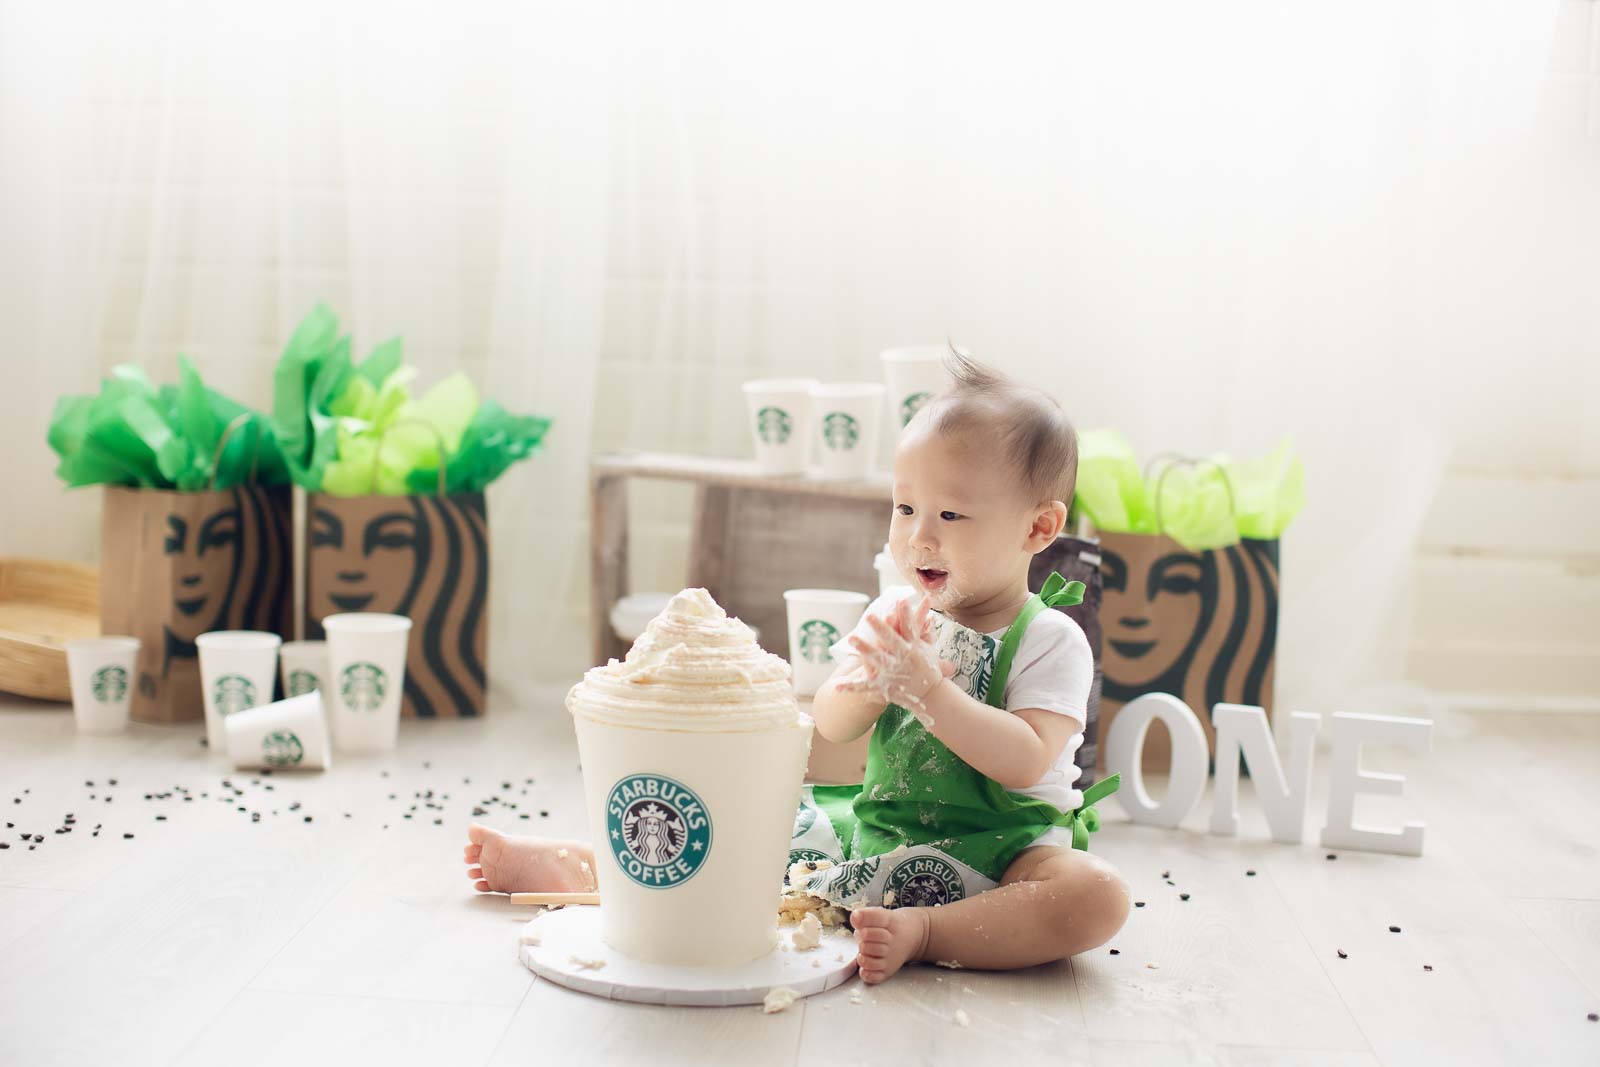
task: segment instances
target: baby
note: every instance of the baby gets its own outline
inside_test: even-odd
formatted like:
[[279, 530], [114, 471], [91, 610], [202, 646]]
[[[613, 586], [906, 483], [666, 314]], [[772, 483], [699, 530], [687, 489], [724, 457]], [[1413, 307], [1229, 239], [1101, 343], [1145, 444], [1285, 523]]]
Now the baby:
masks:
[[[1126, 883], [1109, 863], [1085, 851], [1088, 833], [1098, 825], [1090, 803], [1116, 786], [1113, 779], [1080, 792], [1073, 757], [1080, 743], [1094, 663], [1078, 624], [1049, 605], [1075, 602], [1076, 590], [1053, 576], [1039, 597], [1028, 590], [1029, 563], [1062, 531], [1076, 476], [1076, 433], [1054, 400], [953, 352], [948, 360], [954, 385], [915, 414], [895, 451], [890, 551], [901, 573], [915, 584], [911, 594], [879, 597], [834, 653], [841, 663], [813, 699], [817, 733], [844, 743], [874, 730], [862, 785], [806, 787], [791, 843], [790, 860], [827, 861], [802, 889], [851, 909], [862, 980], [880, 983], [914, 959], [982, 969], [1020, 968], [1061, 959], [1103, 944], [1121, 928], [1130, 907]], [[584, 843], [516, 838], [473, 825], [464, 854], [477, 888], [488, 892], [594, 890], [593, 855]]]

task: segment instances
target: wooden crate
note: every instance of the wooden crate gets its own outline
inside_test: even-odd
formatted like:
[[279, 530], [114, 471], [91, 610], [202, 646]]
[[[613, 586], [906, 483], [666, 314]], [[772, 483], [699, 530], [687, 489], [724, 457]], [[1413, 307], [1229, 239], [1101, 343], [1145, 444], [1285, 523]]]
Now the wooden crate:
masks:
[[886, 539], [892, 504], [892, 483], [888, 473], [850, 481], [829, 481], [803, 476], [782, 477], [760, 473], [754, 461], [659, 453], [613, 453], [597, 456], [591, 462], [592, 612], [593, 659], [597, 665], [626, 654], [626, 646], [614, 633], [609, 622], [610, 607], [628, 592], [628, 536], [627, 487], [629, 478], [648, 478], [692, 483], [696, 489], [689, 563], [689, 585], [704, 587], [728, 612], [760, 630], [762, 647], [787, 659], [789, 651], [784, 589], [807, 587], [840, 588], [875, 594], [879, 583], [872, 561]]

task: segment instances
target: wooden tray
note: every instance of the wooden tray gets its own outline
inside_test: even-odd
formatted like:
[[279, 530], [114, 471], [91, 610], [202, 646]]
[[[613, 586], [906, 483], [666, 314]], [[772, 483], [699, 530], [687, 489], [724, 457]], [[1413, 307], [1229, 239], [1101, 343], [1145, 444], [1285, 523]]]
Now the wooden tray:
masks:
[[83, 564], [0, 557], [0, 690], [40, 699], [70, 701], [70, 689], [65, 643], [70, 639], [100, 634], [100, 589], [98, 569]]

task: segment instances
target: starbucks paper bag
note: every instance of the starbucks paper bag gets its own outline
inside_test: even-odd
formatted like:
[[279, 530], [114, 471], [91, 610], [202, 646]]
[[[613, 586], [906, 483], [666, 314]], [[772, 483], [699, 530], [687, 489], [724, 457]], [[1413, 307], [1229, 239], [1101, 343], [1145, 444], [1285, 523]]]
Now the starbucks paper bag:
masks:
[[[1104, 596], [1101, 613], [1104, 638], [1100, 735], [1103, 739], [1123, 704], [1150, 691], [1170, 693], [1183, 699], [1199, 718], [1214, 753], [1214, 735], [1210, 712], [1217, 701], [1262, 706], [1271, 716], [1279, 597], [1279, 541], [1246, 539], [1222, 547], [1191, 551], [1167, 536], [1104, 532], [1100, 534]], [[1164, 725], [1157, 721], [1150, 726], [1143, 765], [1148, 770], [1165, 770], [1170, 764], [1170, 739]]]
[[104, 490], [101, 548], [101, 623], [103, 631], [140, 637], [132, 715], [138, 721], [165, 722], [202, 719], [204, 713], [195, 638], [206, 631], [235, 629], [264, 630], [288, 636], [292, 610], [291, 504], [289, 487], [249, 483], [226, 489], [194, 492], [109, 486]]
[[478, 492], [443, 495], [364, 496], [308, 495], [306, 511], [306, 629], [308, 638], [323, 639], [322, 619], [340, 612], [385, 612], [411, 617], [401, 715], [420, 718], [477, 716], [485, 710], [489, 554], [485, 494]]

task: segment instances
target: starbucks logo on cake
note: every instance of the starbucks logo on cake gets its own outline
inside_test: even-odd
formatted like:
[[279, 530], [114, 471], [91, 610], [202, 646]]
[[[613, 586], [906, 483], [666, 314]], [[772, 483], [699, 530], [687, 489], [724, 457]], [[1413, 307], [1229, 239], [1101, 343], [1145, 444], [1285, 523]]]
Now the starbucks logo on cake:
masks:
[[828, 662], [830, 658], [829, 648], [839, 640], [839, 630], [825, 620], [811, 620], [802, 624], [799, 629], [799, 652], [806, 661], [819, 664]]
[[235, 712], [256, 706], [256, 696], [255, 687], [251, 681], [239, 675], [229, 674], [216, 679], [213, 688], [213, 703], [219, 715], [225, 717]]
[[905, 397], [900, 406], [900, 416], [902, 428], [908, 424], [915, 415], [931, 398], [932, 394], [927, 392], [916, 392]]
[[268, 733], [263, 739], [263, 762], [270, 767], [291, 767], [299, 764], [305, 755], [302, 743], [294, 733], [284, 730]]
[[289, 673], [286, 696], [291, 697], [307, 694], [319, 688], [318, 678], [313, 672], [305, 670], [294, 670]]
[[759, 409], [757, 413], [757, 430], [762, 441], [769, 444], [783, 444], [789, 439], [792, 429], [792, 418], [786, 411], [778, 407], [768, 406]]
[[710, 816], [697, 795], [683, 784], [663, 776], [645, 773], [622, 778], [610, 791], [606, 804], [608, 845], [620, 870], [637, 884], [651, 888], [669, 888], [687, 881], [701, 868], [711, 848], [712, 830]]
[[950, 862], [937, 856], [921, 856], [904, 861], [889, 872], [885, 883], [886, 889], [893, 889], [896, 907], [945, 905], [960, 900], [966, 893], [958, 871]]
[[344, 668], [340, 678], [340, 693], [347, 707], [356, 712], [373, 712], [380, 706], [387, 689], [387, 677], [384, 671], [374, 664], [366, 662], [355, 662]]
[[96, 699], [103, 703], [113, 703], [121, 700], [128, 692], [128, 680], [126, 670], [119, 666], [107, 666], [96, 670], [91, 677], [91, 690]]
[[859, 424], [855, 418], [844, 412], [833, 412], [826, 415], [822, 422], [822, 435], [824, 443], [833, 450], [841, 451], [853, 449], [860, 438]]

